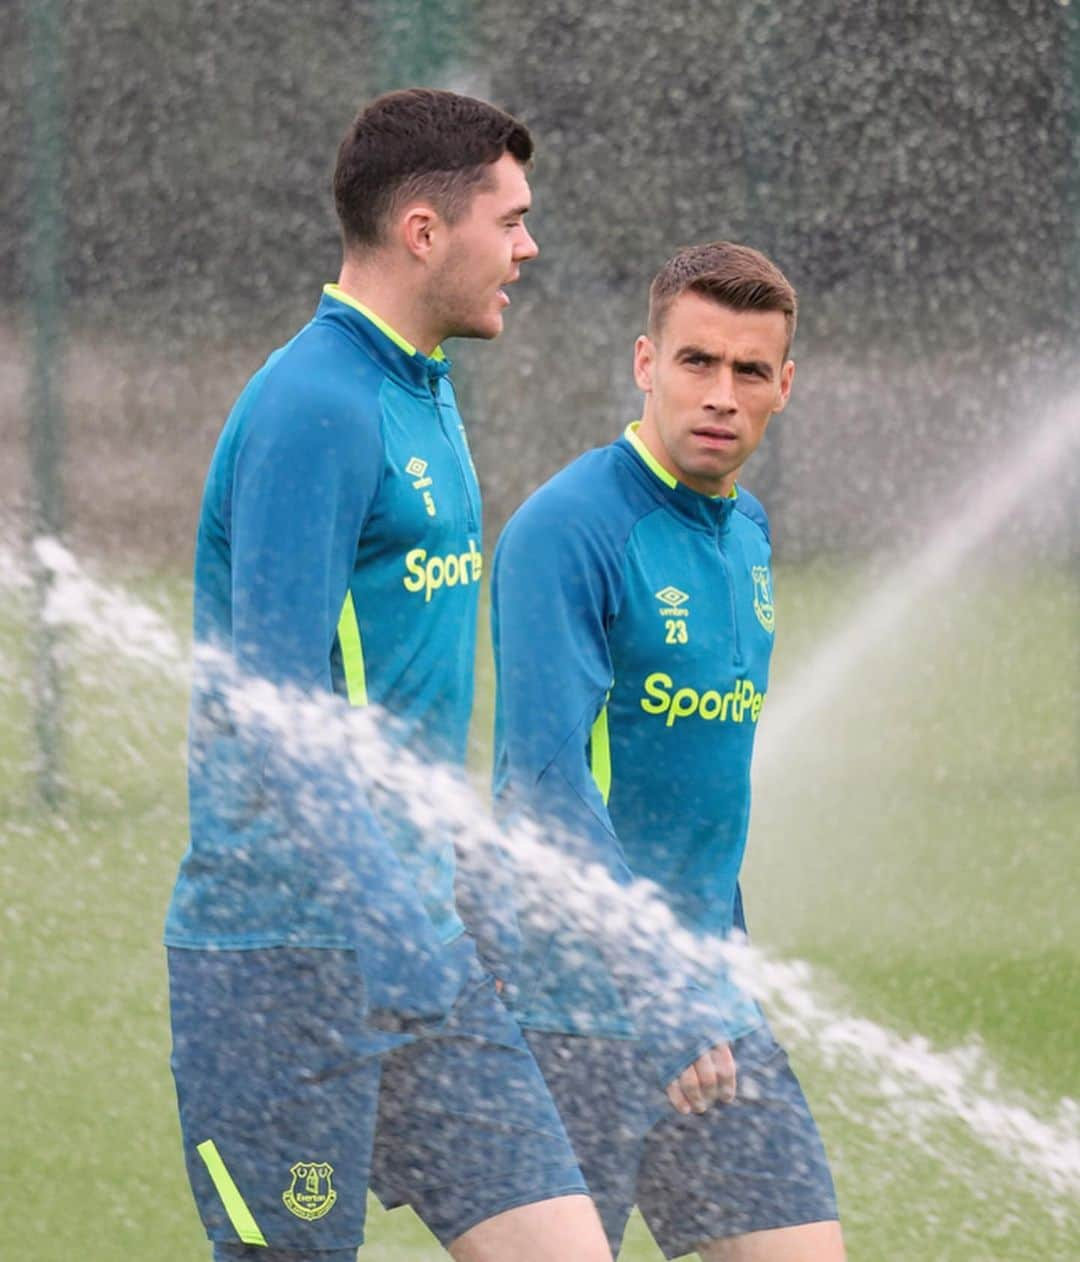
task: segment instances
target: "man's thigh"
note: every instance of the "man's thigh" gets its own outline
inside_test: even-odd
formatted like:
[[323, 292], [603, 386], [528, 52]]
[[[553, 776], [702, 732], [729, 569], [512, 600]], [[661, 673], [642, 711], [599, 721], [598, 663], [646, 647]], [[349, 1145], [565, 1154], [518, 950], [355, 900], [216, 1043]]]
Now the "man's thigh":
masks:
[[586, 1195], [570, 1195], [518, 1207], [483, 1221], [450, 1244], [450, 1253], [456, 1262], [567, 1262], [613, 1262], [593, 1200]]
[[173, 1038], [172, 1060], [189, 1179], [205, 1226], [219, 1260], [246, 1257], [302, 1259], [314, 1252], [327, 1262], [353, 1258], [362, 1238], [380, 1074], [379, 1053], [403, 1040], [365, 1028], [363, 984], [354, 954], [347, 951], [278, 948], [248, 951], [208, 951], [173, 949], [168, 952]]
[[588, 1191], [556, 1107], [518, 1027], [495, 992], [493, 979], [476, 965], [468, 985], [446, 1022], [384, 1058], [372, 1171], [372, 1188], [387, 1208], [409, 1203], [445, 1247], [478, 1225], [520, 1207], [555, 1198], [584, 1196]]
[[638, 1173], [646, 1136], [658, 1117], [670, 1108], [662, 1092], [649, 1080], [635, 1041], [560, 1034], [529, 1030], [525, 1034], [559, 1109], [584, 1176], [599, 1213], [612, 1254], [617, 1255], [636, 1196]]
[[[784, 1053], [766, 1026], [736, 1041], [732, 1047], [737, 1069], [737, 1097], [731, 1105], [715, 1105], [704, 1114], [685, 1117], [672, 1113], [656, 1124], [647, 1137], [638, 1176], [637, 1203], [664, 1255], [674, 1258], [717, 1242], [703, 1257], [741, 1259], [743, 1254], [719, 1243], [747, 1236], [749, 1245], [769, 1243], [763, 1237], [776, 1233], [773, 1242], [777, 1248], [794, 1239], [787, 1229], [837, 1220], [835, 1193], [823, 1145], [802, 1091]], [[769, 1252], [746, 1253], [747, 1258], [769, 1257]], [[838, 1227], [824, 1229], [839, 1238]], [[822, 1259], [841, 1256], [827, 1251]]]

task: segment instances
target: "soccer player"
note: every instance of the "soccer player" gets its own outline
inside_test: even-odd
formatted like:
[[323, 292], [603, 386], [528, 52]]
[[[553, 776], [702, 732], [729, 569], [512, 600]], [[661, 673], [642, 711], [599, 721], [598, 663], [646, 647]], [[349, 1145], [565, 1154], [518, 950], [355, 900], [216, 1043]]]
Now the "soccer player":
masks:
[[[661, 269], [651, 285], [647, 331], [634, 345], [634, 376], [645, 397], [643, 417], [612, 444], [585, 454], [535, 492], [510, 520], [496, 548], [492, 602], [497, 671], [496, 794], [505, 810], [526, 814], [577, 862], [598, 863], [619, 886], [650, 881], [691, 941], [744, 929], [738, 879], [749, 825], [751, 748], [767, 690], [775, 621], [767, 515], [735, 478], [788, 400], [795, 369], [789, 354], [796, 321], [796, 294], [777, 266], [749, 247], [721, 242], [681, 250]], [[695, 1251], [710, 1262], [838, 1262], [844, 1251], [829, 1167], [802, 1091], [757, 1004], [739, 991], [720, 963], [686, 979], [662, 942], [645, 942], [629, 965], [608, 908], [590, 917], [579, 898], [523, 917], [524, 952], [507, 991], [560, 1109], [615, 1253], [635, 1202], [668, 1258]], [[522, 906], [537, 895], [522, 882]]]
[[445, 92], [416, 89], [384, 95], [360, 112], [341, 143], [333, 184], [345, 249], [339, 280], [326, 287], [313, 319], [269, 359], [244, 388], [219, 438], [205, 486], [195, 558], [196, 673], [190, 721], [190, 839], [166, 921], [175, 1073], [187, 1169], [217, 1262], [354, 1262], [370, 1186], [387, 1205], [410, 1204], [459, 1262], [609, 1260], [602, 1229], [543, 1079], [455, 907], [453, 841], [435, 818], [421, 829], [398, 796], [354, 773], [353, 707], [376, 706], [386, 740], [418, 757], [462, 764], [471, 705], [477, 596], [482, 570], [479, 492], [441, 343], [451, 336], [493, 338], [501, 332], [509, 287], [538, 250], [525, 225], [532, 140], [523, 124], [486, 103]]

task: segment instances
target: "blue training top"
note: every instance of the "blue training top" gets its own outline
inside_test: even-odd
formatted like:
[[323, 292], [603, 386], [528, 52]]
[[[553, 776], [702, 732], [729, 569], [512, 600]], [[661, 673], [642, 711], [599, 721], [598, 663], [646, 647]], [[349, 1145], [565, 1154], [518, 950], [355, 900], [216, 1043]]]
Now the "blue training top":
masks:
[[[759, 501], [741, 488], [730, 498], [710, 498], [681, 485], [652, 457], [631, 426], [615, 444], [585, 454], [538, 490], [510, 520], [497, 546], [492, 584], [493, 629], [497, 666], [495, 793], [509, 812], [525, 810], [554, 842], [603, 867], [620, 885], [648, 877], [684, 928], [723, 937], [743, 925], [738, 880], [749, 825], [751, 748], [767, 687], [774, 628], [768, 522]], [[641, 1037], [664, 1085], [712, 1043], [737, 1037], [761, 1023], [760, 1010], [720, 971], [699, 970], [687, 990], [673, 996], [677, 973], [661, 942], [646, 943], [630, 966], [603, 926], [547, 906], [537, 918], [522, 915], [523, 955], [510, 993], [522, 1024], [542, 1030], [613, 1037]]]
[[197, 665], [189, 731], [190, 847], [183, 858], [165, 928], [168, 946], [201, 948], [334, 947], [357, 949], [373, 1006], [424, 1017], [447, 1010], [464, 976], [464, 951], [443, 948], [463, 930], [454, 904], [454, 845], [438, 826], [419, 829], [399, 803], [346, 775], [343, 742], [290, 740], [288, 717], [273, 728], [227, 702], [220, 664], [200, 667], [199, 648], [213, 648], [231, 671], [279, 686], [283, 703], [321, 697], [344, 717], [348, 704], [382, 706], [384, 735], [424, 758], [463, 764], [472, 702], [477, 600], [482, 571], [480, 494], [444, 356], [426, 357], [337, 287], [328, 285], [313, 320], [265, 363], [243, 390], [220, 436], [206, 482], [196, 546], [194, 630]]

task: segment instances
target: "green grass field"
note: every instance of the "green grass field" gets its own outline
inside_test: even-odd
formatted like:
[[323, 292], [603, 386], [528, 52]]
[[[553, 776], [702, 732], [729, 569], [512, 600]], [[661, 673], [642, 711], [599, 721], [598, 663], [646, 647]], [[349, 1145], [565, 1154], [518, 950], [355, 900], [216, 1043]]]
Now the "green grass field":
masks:
[[[1080, 1097], [1080, 997], [1078, 667], [1075, 635], [1080, 609], [1075, 573], [1049, 570], [966, 580], [904, 619], [887, 643], [852, 665], [835, 697], [801, 726], [779, 759], [758, 779], [746, 888], [754, 940], [781, 957], [807, 959], [828, 1003], [942, 1051], [977, 1038], [1001, 1073], [997, 1083], [970, 1082], [972, 1092], [1053, 1122], [1062, 1096]], [[183, 1173], [169, 1072], [161, 920], [185, 837], [183, 757], [184, 689], [171, 668], [133, 665], [70, 634], [64, 693], [66, 798], [51, 817], [35, 804], [29, 689], [32, 659], [22, 594], [7, 593], [0, 619], [0, 872], [3, 885], [0, 1195], [0, 1254], [40, 1262], [184, 1262], [208, 1257]], [[832, 1154], [852, 1259], [1042, 1260], [1080, 1257], [1080, 1212], [1004, 1152], [995, 1152], [948, 1113], [919, 1124], [881, 1106], [887, 1073], [828, 1063], [811, 1040], [792, 1039], [791, 1047]], [[841, 570], [825, 566], [777, 573], [780, 638], [762, 732], [828, 629], [853, 611], [857, 598]], [[387, 1261], [444, 1257], [407, 1210], [387, 1215], [373, 1207], [366, 1257]], [[143, 578], [129, 587], [183, 631], [189, 591], [177, 580]], [[634, 1262], [660, 1257], [637, 1222], [621, 1256]], [[486, 733], [491, 675], [482, 671], [478, 732]], [[1080, 1125], [1075, 1114], [1058, 1127], [1075, 1144]]]

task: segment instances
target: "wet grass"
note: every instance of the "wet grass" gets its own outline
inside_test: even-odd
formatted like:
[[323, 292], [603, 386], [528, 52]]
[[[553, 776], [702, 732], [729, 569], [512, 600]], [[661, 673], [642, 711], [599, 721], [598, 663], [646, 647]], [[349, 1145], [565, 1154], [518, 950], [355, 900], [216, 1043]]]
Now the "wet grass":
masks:
[[[1000, 1090], [1049, 1119], [1062, 1095], [1080, 1096], [1080, 925], [1074, 891], [1080, 875], [1076, 629], [1080, 606], [1074, 575], [1046, 572], [967, 581], [944, 609], [918, 611], [887, 646], [852, 666], [844, 689], [757, 786], [746, 894], [754, 937], [769, 950], [810, 960], [838, 1006], [945, 1049], [977, 1037], [1000, 1072]], [[21, 598], [6, 598], [0, 622], [0, 880], [4, 892], [0, 970], [6, 1009], [0, 1032], [2, 1252], [43, 1262], [202, 1259], [208, 1256], [184, 1177], [170, 1080], [161, 921], [185, 835], [182, 691], [168, 673], [128, 666], [69, 640], [65, 685], [64, 803], [51, 815], [35, 802], [29, 691], [31, 656]], [[810, 1045], [792, 1048], [833, 1157], [852, 1259], [1017, 1260], [1080, 1255], [1080, 1223], [1074, 1206], [1057, 1215], [1048, 1191], [951, 1121], [917, 1135], [875, 1109], [877, 1083], [829, 1068]], [[777, 707], [795, 686], [817, 636], [850, 608], [851, 590], [841, 571], [822, 567], [777, 575], [781, 631], [770, 701]], [[372, 1209], [367, 1257], [386, 1262], [442, 1256], [409, 1212]], [[182, 632], [187, 619], [185, 583], [145, 578], [133, 584]], [[639, 1222], [633, 1227], [621, 1257], [639, 1262], [659, 1257]], [[484, 762], [489, 675], [483, 669], [475, 764]]]

